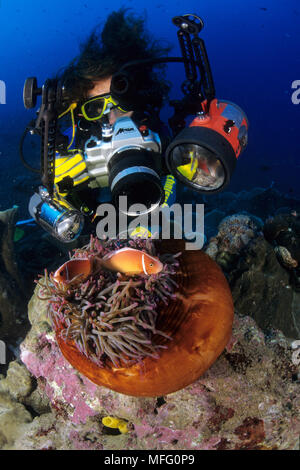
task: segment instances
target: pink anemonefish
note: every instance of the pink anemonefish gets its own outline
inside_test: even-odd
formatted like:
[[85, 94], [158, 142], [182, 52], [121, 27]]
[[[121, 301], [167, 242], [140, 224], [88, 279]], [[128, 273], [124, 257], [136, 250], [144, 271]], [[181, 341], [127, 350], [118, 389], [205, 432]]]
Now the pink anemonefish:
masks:
[[145, 274], [149, 275], [159, 273], [163, 269], [163, 265], [158, 258], [150, 256], [150, 255], [140, 250], [135, 249], [127, 247], [118, 250], [105, 256], [100, 262], [106, 268], [110, 270], [117, 271], [126, 274]]
[[57, 284], [61, 283], [66, 284], [78, 282], [82, 282], [84, 280], [92, 273], [94, 264], [93, 259], [83, 258], [76, 259], [72, 259], [64, 263], [61, 267], [57, 269], [51, 279], [57, 283]]

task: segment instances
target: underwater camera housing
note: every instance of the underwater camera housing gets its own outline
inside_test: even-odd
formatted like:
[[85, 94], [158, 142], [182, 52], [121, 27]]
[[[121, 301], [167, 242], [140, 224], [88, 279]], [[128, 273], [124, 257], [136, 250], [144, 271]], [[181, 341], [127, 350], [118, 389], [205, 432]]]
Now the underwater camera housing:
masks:
[[[163, 154], [159, 135], [145, 126], [141, 126], [128, 117], [119, 117], [112, 127], [108, 122], [107, 116], [99, 117], [99, 132], [80, 124], [87, 118], [78, 116], [77, 127], [82, 133], [76, 158], [84, 168], [84, 184], [90, 188], [110, 187], [113, 205], [118, 206], [119, 196], [127, 195], [129, 204], [140, 203], [147, 207], [147, 213], [159, 206], [164, 201], [164, 190], [159, 179], [168, 173], [194, 191], [207, 194], [223, 191], [230, 180], [239, 156], [247, 144], [248, 121], [241, 108], [227, 101], [216, 99], [213, 79], [204, 41], [198, 36], [205, 25], [199, 16], [191, 14], [173, 17], [173, 24], [178, 28], [177, 35], [182, 57], [167, 57], [132, 61], [125, 64], [112, 77], [110, 94], [125, 112], [130, 109], [133, 97], [148, 114], [155, 105], [148, 90], [139, 91], [134, 79], [136, 70], [173, 62], [181, 62], [184, 66], [186, 77], [181, 86], [183, 98], [169, 103], [175, 110], [168, 122], [173, 139]], [[30, 211], [38, 222], [48, 231], [62, 241], [67, 242], [76, 236], [82, 225], [74, 215], [74, 211], [81, 212], [83, 206], [76, 208], [56, 195], [69, 197], [80, 185], [70, 172], [62, 182], [57, 180], [55, 158], [71, 158], [72, 154], [68, 146], [62, 142], [58, 127], [59, 112], [71, 106], [67, 88], [58, 79], [47, 80], [40, 89], [34, 76], [25, 81], [23, 96], [24, 105], [27, 109], [35, 107], [39, 94], [42, 99], [37, 118], [27, 126], [20, 142], [20, 154], [25, 167], [40, 172], [42, 185], [34, 200], [38, 207], [42, 202], [49, 205], [49, 210], [35, 210], [31, 201]], [[27, 132], [40, 135], [41, 141], [41, 170], [31, 168], [23, 157], [23, 145]], [[62, 224], [62, 230], [57, 229], [62, 220], [58, 213], [65, 213], [67, 224]], [[74, 221], [74, 231], [70, 226], [65, 232], [64, 227]], [[192, 122], [187, 126], [186, 121], [188, 116], [192, 116]], [[75, 133], [75, 122], [73, 114], [73, 136]], [[54, 204], [58, 212], [50, 210]], [[60, 191], [64, 184], [67, 191]], [[127, 215], [137, 215], [127, 211]]]
[[[164, 198], [164, 192], [160, 180], [161, 141], [158, 135], [145, 126], [138, 127], [130, 117], [120, 117], [113, 126], [107, 123], [102, 125], [102, 139], [92, 135], [86, 142], [84, 148], [84, 156], [90, 178], [90, 187], [110, 187], [113, 205], [118, 206], [120, 196], [126, 195], [129, 207], [135, 204], [142, 204], [147, 208], [147, 212], [153, 210], [161, 204]], [[126, 214], [133, 216], [140, 214], [140, 212], [132, 212]]]

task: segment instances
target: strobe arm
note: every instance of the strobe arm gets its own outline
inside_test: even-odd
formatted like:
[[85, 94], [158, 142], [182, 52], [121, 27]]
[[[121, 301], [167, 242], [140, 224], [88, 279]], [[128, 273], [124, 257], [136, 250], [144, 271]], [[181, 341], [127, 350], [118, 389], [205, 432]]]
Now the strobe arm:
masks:
[[172, 21], [179, 28], [177, 35], [185, 67], [186, 79], [182, 86], [182, 90], [185, 95], [191, 95], [201, 101], [205, 100], [210, 101], [215, 97], [215, 89], [211, 70], [205, 45], [204, 40], [198, 37], [198, 35], [204, 27], [203, 19], [193, 14], [191, 15], [175, 16]]
[[46, 109], [43, 114], [43, 118], [41, 124], [42, 128], [41, 139], [41, 168], [42, 172], [41, 179], [44, 186], [46, 187], [49, 194], [51, 197], [53, 195], [53, 191], [55, 175], [55, 158], [57, 121], [57, 117], [53, 109]]
[[56, 144], [57, 122], [58, 116], [56, 106], [57, 87], [58, 85], [57, 80], [53, 80], [47, 79], [42, 89], [42, 103], [40, 120], [41, 132], [41, 179], [43, 184], [51, 197], [53, 195], [55, 172], [55, 160]]
[[[37, 134], [41, 137], [40, 158], [40, 168], [41, 180], [51, 197], [53, 195], [55, 174], [55, 162], [56, 144], [57, 122], [58, 117], [57, 106], [58, 102], [60, 103], [57, 98], [62, 96], [61, 86], [58, 80], [54, 79], [48, 79], [43, 86], [39, 89], [36, 77], [30, 77], [25, 82], [23, 93], [23, 100], [25, 108], [28, 109], [35, 107], [39, 94], [42, 98], [42, 102], [38, 112], [38, 116], [33, 125], [26, 129], [26, 134], [29, 130], [31, 134]], [[20, 146], [20, 152], [21, 158], [26, 167], [38, 173], [38, 170], [32, 168], [24, 161], [23, 150], [23, 143], [26, 135], [25, 132], [21, 139]]]
[[183, 99], [171, 101], [170, 105], [174, 107], [174, 114], [169, 120], [169, 124], [175, 137], [186, 125], [185, 120], [188, 115], [193, 115], [202, 110], [201, 104], [205, 101], [209, 104], [215, 97], [215, 89], [211, 70], [204, 41], [198, 35], [204, 27], [202, 19], [195, 15], [175, 16], [172, 21], [179, 28], [177, 35], [181, 51], [185, 69], [186, 78], [181, 87], [184, 97]]
[[201, 89], [204, 96], [208, 103], [215, 98], [215, 88], [211, 70], [205, 45], [203, 38], [194, 37], [192, 41], [194, 51], [196, 59], [196, 63], [200, 73], [201, 81]]

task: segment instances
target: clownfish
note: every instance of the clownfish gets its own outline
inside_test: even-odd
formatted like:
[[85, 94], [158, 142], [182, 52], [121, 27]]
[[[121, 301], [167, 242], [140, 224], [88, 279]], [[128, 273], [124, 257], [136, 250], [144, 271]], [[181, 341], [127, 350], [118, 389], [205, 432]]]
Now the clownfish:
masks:
[[120, 272], [126, 274], [143, 274], [149, 275], [159, 273], [163, 269], [163, 265], [158, 258], [151, 256], [143, 251], [127, 247], [125, 247], [107, 255], [99, 261], [107, 269], [114, 271]]
[[56, 283], [71, 284], [84, 281], [88, 276], [99, 269], [99, 266], [109, 270], [129, 275], [140, 274], [144, 274], [149, 275], [158, 273], [162, 271], [163, 265], [159, 259], [139, 250], [127, 247], [126, 248], [122, 248], [106, 255], [102, 258], [97, 257], [91, 258], [79, 258], [70, 260], [66, 262], [59, 268], [55, 272], [52, 278]]
[[59, 268], [55, 272], [52, 277], [52, 280], [56, 282], [57, 284], [61, 283], [66, 284], [78, 282], [82, 282], [84, 280], [92, 273], [94, 264], [93, 259], [83, 258], [76, 259], [72, 259], [66, 262]]

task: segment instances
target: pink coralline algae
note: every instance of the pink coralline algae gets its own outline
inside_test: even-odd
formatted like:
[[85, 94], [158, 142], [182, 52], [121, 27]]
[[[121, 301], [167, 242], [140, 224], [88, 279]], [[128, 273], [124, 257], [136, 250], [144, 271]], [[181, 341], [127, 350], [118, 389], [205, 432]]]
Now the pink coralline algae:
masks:
[[81, 389], [83, 385], [87, 393], [93, 396], [97, 386], [84, 377], [80, 377], [61, 354], [57, 345], [53, 338], [47, 339], [45, 335], [41, 335], [39, 342], [37, 346], [38, 355], [29, 351], [23, 350], [21, 356], [22, 360], [27, 366], [32, 375], [38, 379], [41, 387], [47, 395], [51, 402], [58, 407], [60, 402], [67, 403], [74, 412], [72, 415], [72, 422], [77, 423], [87, 420], [87, 417], [97, 414], [86, 402], [86, 397], [74, 392]]

